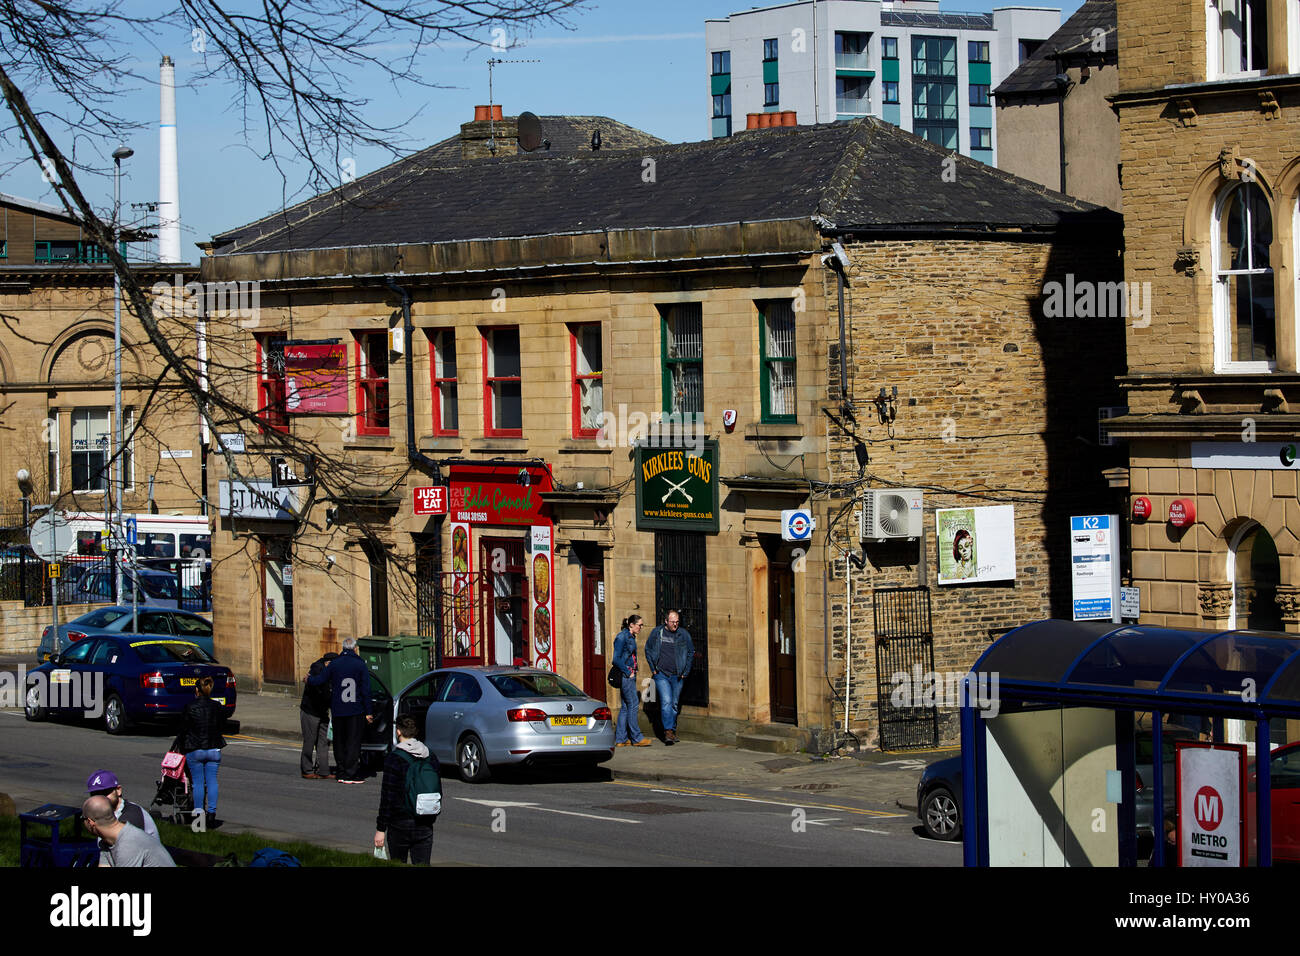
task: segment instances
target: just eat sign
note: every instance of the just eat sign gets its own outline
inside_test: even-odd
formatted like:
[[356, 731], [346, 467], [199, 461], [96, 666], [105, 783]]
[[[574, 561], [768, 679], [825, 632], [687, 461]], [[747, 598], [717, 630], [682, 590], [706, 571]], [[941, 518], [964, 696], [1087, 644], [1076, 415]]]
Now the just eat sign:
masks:
[[445, 486], [414, 488], [414, 515], [446, 514], [448, 509], [447, 490]]

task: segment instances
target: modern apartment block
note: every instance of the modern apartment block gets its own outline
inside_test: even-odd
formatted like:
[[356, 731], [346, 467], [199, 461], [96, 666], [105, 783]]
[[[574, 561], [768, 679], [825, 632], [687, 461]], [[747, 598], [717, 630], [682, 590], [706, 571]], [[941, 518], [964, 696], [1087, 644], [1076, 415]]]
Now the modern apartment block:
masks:
[[710, 74], [710, 137], [726, 137], [734, 131], [733, 118], [753, 113], [794, 110], [801, 125], [876, 116], [945, 148], [994, 164], [997, 150], [991, 91], [1061, 25], [1059, 9], [1007, 6], [988, 13], [942, 12], [937, 0], [800, 0], [705, 21]]

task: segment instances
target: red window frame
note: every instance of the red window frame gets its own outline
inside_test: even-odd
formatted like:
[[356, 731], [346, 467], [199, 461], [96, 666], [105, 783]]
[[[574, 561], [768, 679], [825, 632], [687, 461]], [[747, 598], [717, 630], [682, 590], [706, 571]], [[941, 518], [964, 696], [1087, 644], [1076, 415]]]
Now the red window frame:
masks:
[[572, 433], [575, 438], [595, 438], [599, 436], [600, 428], [583, 428], [581, 410], [581, 382], [586, 381], [603, 381], [603, 340], [601, 344], [601, 369], [588, 374], [580, 374], [577, 366], [578, 348], [578, 339], [584, 329], [597, 328], [598, 334], [602, 331], [600, 322], [569, 325], [570, 339], [571, 399], [572, 409]]
[[498, 383], [519, 382], [522, 392], [522, 376], [489, 376], [489, 340], [497, 333], [504, 331], [515, 331], [519, 340], [521, 372], [522, 370], [522, 337], [518, 335], [519, 326], [493, 326], [481, 328], [482, 350], [482, 365], [484, 388], [484, 435], [488, 437], [523, 437], [522, 420], [522, 394], [521, 398], [521, 428], [494, 428], [495, 415], [494, 388]]
[[278, 374], [269, 373], [266, 367], [267, 349], [272, 343], [288, 341], [285, 333], [265, 333], [255, 336], [257, 380], [257, 411], [259, 432], [266, 433], [269, 429], [288, 433], [289, 425], [287, 403], [286, 378], [283, 367]]
[[[385, 436], [390, 434], [389, 419], [388, 331], [356, 332], [354, 346], [356, 377], [356, 427], [358, 435], [378, 435]], [[370, 359], [376, 347], [383, 360], [383, 375], [376, 374]]]
[[[455, 328], [450, 328], [427, 330], [430, 349], [430, 368], [433, 420], [433, 435], [438, 436], [456, 436], [459, 432], [458, 380], [457, 375], [439, 377], [438, 372], [439, 346], [444, 337], [450, 338], [453, 355], [455, 351]], [[444, 414], [442, 388], [448, 385], [453, 387], [457, 428], [444, 428], [445, 418]], [[456, 368], [457, 374], [459, 367], [457, 363]]]

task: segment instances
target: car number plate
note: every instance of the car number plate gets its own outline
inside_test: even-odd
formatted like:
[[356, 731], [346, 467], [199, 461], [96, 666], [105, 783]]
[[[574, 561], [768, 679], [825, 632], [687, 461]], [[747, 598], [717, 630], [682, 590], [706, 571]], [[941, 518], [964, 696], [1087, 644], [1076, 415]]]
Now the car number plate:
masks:
[[226, 698], [222, 697], [213, 697], [212, 700], [220, 705], [225, 706], [226, 704]]
[[586, 745], [587, 741], [587, 737], [585, 735], [581, 736], [565, 736], [561, 738], [561, 745]]
[[551, 717], [552, 726], [585, 726], [587, 722], [587, 717], [583, 716], [561, 716], [557, 717]]
[[180, 678], [180, 685], [183, 687], [191, 687], [195, 686], [197, 682], [197, 678]]

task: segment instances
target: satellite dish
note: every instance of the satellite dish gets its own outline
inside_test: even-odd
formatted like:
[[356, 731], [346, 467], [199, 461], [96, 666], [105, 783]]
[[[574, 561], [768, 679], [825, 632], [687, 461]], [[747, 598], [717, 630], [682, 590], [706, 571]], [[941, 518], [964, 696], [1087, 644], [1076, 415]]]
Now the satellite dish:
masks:
[[542, 127], [539, 118], [531, 112], [525, 111], [519, 115], [517, 120], [518, 132], [518, 144], [520, 149], [526, 152], [533, 152], [542, 146], [544, 142]]

